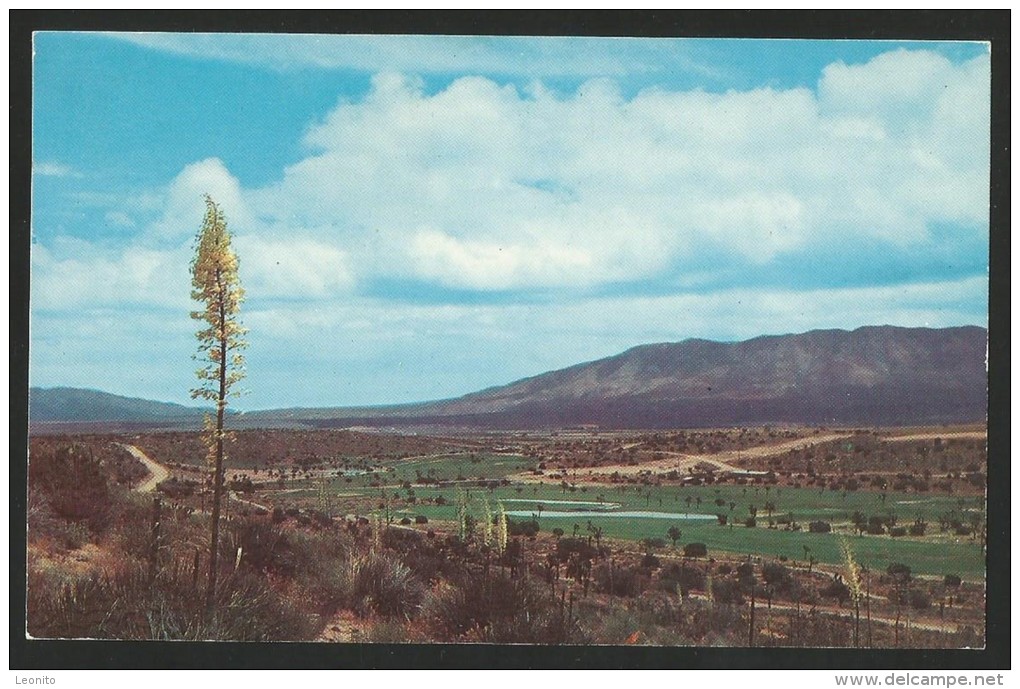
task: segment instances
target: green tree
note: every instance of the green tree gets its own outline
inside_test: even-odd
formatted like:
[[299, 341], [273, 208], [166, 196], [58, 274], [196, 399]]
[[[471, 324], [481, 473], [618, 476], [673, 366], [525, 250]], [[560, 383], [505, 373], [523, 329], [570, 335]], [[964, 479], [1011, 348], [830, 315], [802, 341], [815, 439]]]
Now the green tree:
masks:
[[224, 483], [224, 444], [227, 439], [224, 424], [228, 397], [237, 394], [234, 388], [244, 375], [244, 359], [240, 351], [247, 345], [244, 339], [246, 331], [241, 325], [238, 314], [244, 295], [238, 276], [238, 259], [232, 248], [224, 214], [211, 197], [205, 195], [206, 211], [202, 226], [196, 238], [195, 255], [191, 264], [192, 286], [192, 299], [200, 303], [202, 308], [191, 313], [191, 317], [201, 322], [201, 327], [196, 335], [199, 345], [195, 358], [204, 364], [196, 372], [200, 384], [190, 392], [193, 398], [214, 402], [216, 406], [215, 419], [206, 414], [204, 435], [208, 450], [208, 458], [212, 466], [213, 492], [210, 557], [206, 603], [207, 609], [212, 609], [216, 588], [218, 565], [219, 520]]

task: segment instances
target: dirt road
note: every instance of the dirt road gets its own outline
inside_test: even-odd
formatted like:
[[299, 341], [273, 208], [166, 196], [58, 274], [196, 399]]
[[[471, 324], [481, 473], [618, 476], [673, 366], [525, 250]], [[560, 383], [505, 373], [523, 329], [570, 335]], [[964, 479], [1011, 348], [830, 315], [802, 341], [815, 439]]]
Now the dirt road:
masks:
[[987, 435], [987, 431], [960, 431], [943, 433], [932, 432], [897, 436], [887, 436], [881, 437], [882, 441], [889, 442], [908, 441], [942, 439], [942, 440], [961, 439], [986, 439]]
[[147, 456], [145, 453], [135, 446], [127, 444], [120, 445], [146, 466], [150, 475], [133, 489], [138, 492], [152, 492], [160, 482], [169, 478], [170, 472], [168, 468], [156, 462]]
[[827, 434], [806, 437], [776, 444], [753, 447], [710, 454], [689, 454], [673, 452], [656, 452], [667, 457], [641, 462], [636, 465], [615, 464], [591, 468], [592, 472], [608, 474], [618, 472], [622, 475], [636, 474], [644, 471], [661, 472], [676, 470], [683, 472], [699, 463], [711, 464], [721, 471], [742, 471], [731, 463], [739, 459], [753, 457], [758, 458], [781, 454], [791, 450], [850, 437], [849, 434]]

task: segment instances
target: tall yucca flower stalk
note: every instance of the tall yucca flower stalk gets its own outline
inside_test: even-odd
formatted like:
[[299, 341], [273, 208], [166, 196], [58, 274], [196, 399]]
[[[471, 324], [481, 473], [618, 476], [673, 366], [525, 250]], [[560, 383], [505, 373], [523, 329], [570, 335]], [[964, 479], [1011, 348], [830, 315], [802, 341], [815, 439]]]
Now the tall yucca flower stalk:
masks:
[[840, 537], [840, 546], [846, 570], [846, 579], [854, 606], [855, 621], [854, 626], [854, 646], [859, 648], [860, 603], [864, 595], [860, 566], [855, 559], [851, 545], [844, 537]]
[[499, 512], [497, 519], [497, 547], [498, 551], [501, 556], [506, 552], [508, 541], [508, 519], [502, 502], [498, 504]]
[[483, 496], [482, 501], [482, 505], [484, 520], [483, 534], [484, 544], [489, 547], [493, 542], [493, 514], [488, 499]]
[[384, 520], [381, 515], [376, 514], [373, 519], [372, 550], [373, 553], [379, 552], [381, 548], [381, 542]]
[[467, 534], [467, 500], [463, 491], [458, 491], [457, 498], [457, 512], [458, 534], [461, 541], [465, 541]]
[[244, 339], [246, 331], [239, 319], [239, 308], [245, 297], [238, 275], [238, 259], [231, 245], [231, 239], [224, 214], [211, 197], [205, 195], [206, 211], [203, 222], [195, 241], [195, 255], [191, 263], [192, 287], [191, 298], [202, 306], [190, 315], [202, 325], [196, 334], [199, 344], [195, 357], [204, 363], [196, 372], [200, 384], [191, 391], [192, 398], [214, 402], [216, 406], [215, 424], [211, 417], [206, 417], [205, 434], [213, 476], [213, 504], [212, 508], [209, 579], [206, 594], [206, 609], [211, 610], [214, 602], [217, 579], [220, 508], [224, 487], [224, 444], [228, 439], [224, 426], [228, 396], [236, 393], [235, 386], [245, 375], [243, 351], [247, 344]]

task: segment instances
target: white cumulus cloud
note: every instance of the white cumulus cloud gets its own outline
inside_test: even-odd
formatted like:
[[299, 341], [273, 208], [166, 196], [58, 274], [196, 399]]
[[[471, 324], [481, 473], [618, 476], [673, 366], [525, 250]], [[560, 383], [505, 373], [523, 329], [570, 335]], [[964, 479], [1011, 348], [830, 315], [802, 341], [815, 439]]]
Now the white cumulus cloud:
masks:
[[778, 254], [847, 239], [881, 252], [881, 244], [925, 250], [932, 224], [961, 223], [987, 232], [987, 141], [988, 60], [986, 55], [958, 66], [932, 52], [893, 51], [860, 66], [833, 65], [821, 76], [818, 88], [715, 93], [650, 89], [625, 99], [611, 79], [592, 80], [570, 95], [558, 95], [536, 84], [524, 92], [483, 77], [466, 76], [431, 94], [417, 78], [381, 73], [362, 101], [342, 101], [305, 135], [310, 154], [287, 169], [281, 182], [245, 195], [261, 216], [322, 231], [350, 252], [365, 275], [417, 278], [470, 288], [578, 285], [653, 277], [670, 265], [681, 270], [720, 254], [760, 264]]

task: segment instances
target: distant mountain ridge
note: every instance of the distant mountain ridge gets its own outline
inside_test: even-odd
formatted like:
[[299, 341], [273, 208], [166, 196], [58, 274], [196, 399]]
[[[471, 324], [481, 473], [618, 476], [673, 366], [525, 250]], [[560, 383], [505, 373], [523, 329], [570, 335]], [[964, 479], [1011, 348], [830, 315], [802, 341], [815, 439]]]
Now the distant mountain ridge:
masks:
[[770, 422], [899, 424], [980, 421], [986, 417], [987, 381], [986, 364], [987, 330], [973, 326], [938, 329], [871, 326], [852, 330], [818, 330], [796, 335], [763, 336], [740, 342], [726, 343], [698, 339], [638, 346], [612, 357], [577, 365], [483, 391], [439, 405], [443, 414], [494, 414], [616, 426], [656, 427]]
[[200, 419], [204, 413], [203, 409], [176, 404], [116, 395], [98, 390], [64, 387], [44, 388], [32, 387], [29, 392], [29, 417], [31, 422], [105, 422], [109, 421], [132, 422], [170, 421]]
[[[718, 342], [700, 339], [637, 346], [617, 355], [556, 370], [448, 400], [386, 407], [265, 410], [245, 414], [245, 425], [309, 424], [319, 426], [338, 425], [437, 424], [511, 428], [534, 428], [584, 424], [624, 428], [657, 428], [772, 423], [901, 425], [985, 421], [987, 409], [987, 330], [974, 326], [937, 329], [869, 326], [852, 330], [816, 330], [801, 334], [763, 336], [740, 342]], [[135, 421], [149, 413], [152, 420], [167, 420], [173, 414], [202, 414], [198, 409], [152, 402], [132, 408], [127, 397], [94, 398], [106, 415], [123, 408]], [[53, 421], [62, 413], [99, 418], [99, 412], [87, 409], [81, 395], [74, 404], [43, 398], [33, 388], [32, 419], [38, 411]]]

